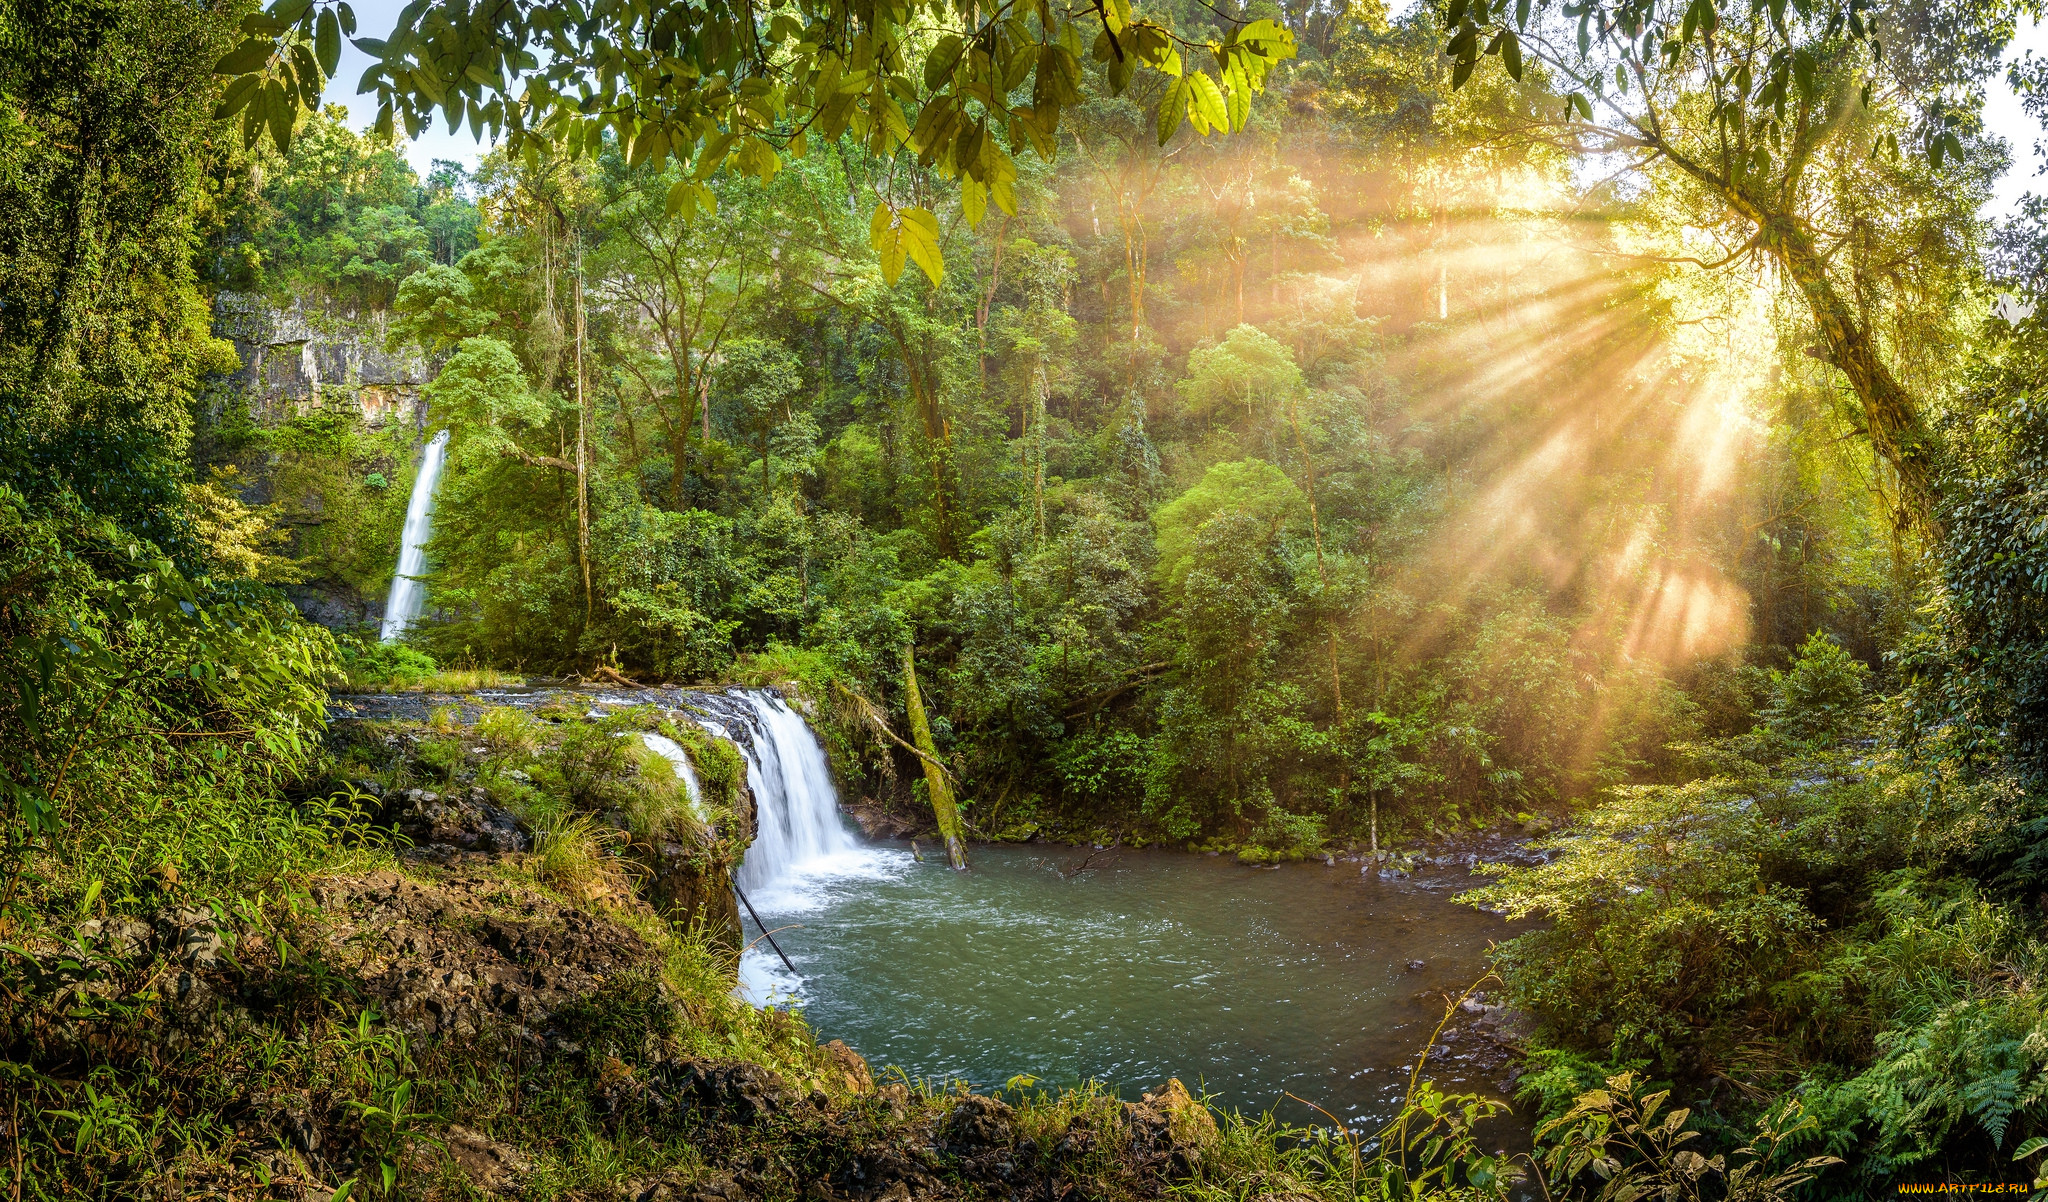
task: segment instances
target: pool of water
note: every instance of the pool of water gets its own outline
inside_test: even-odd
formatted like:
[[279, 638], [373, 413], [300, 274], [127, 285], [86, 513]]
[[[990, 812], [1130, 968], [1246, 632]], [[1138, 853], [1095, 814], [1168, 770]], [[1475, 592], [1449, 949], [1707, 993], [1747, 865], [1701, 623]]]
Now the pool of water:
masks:
[[[1000, 846], [974, 847], [972, 871], [957, 873], [930, 857], [915, 863], [905, 845], [873, 844], [813, 866], [749, 898], [796, 969], [794, 979], [759, 940], [742, 964], [745, 988], [800, 1007], [821, 1039], [844, 1039], [880, 1070], [893, 1065], [911, 1077], [992, 1089], [1022, 1074], [1061, 1087], [1092, 1079], [1129, 1096], [1174, 1077], [1247, 1114], [1271, 1109], [1294, 1122], [1321, 1121], [1291, 1093], [1354, 1123], [1372, 1124], [1391, 1115], [1446, 1003], [1482, 974], [1488, 945], [1515, 933], [1504, 921], [1453, 902], [1450, 891], [1363, 877], [1354, 863], [1248, 867], [1229, 859], [1172, 852], [1096, 852], [1089, 868], [1082, 849]], [[1445, 1089], [1497, 1094], [1496, 1072], [1458, 1060], [1459, 1049], [1439, 1049], [1428, 1068]]]

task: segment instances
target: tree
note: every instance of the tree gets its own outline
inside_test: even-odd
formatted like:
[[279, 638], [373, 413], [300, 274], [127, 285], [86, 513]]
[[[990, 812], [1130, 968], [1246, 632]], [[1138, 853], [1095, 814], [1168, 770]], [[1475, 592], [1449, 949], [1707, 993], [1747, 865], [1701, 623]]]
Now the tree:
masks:
[[[595, 155], [609, 130], [635, 167], [672, 158], [691, 172], [672, 186], [667, 201], [673, 211], [705, 200], [704, 183], [725, 165], [764, 181], [807, 150], [811, 138], [853, 137], [879, 156], [909, 148], [925, 166], [961, 180], [967, 216], [977, 226], [989, 202], [1015, 215], [1016, 156], [1028, 149], [1050, 160], [1063, 109], [1078, 102], [1084, 38], [1115, 93], [1123, 92], [1140, 66], [1168, 80], [1155, 103], [1158, 139], [1163, 145], [1186, 122], [1201, 132], [1241, 129], [1270, 67], [1294, 54], [1294, 34], [1270, 18], [1234, 23], [1218, 38], [1195, 39], [1135, 12], [1126, 0], [1080, 9], [1008, 3], [986, 10], [966, 0], [932, 0], [906, 8], [789, 2], [766, 10], [728, 0], [698, 4], [598, 0], [572, 18], [553, 6], [507, 4], [479, 14], [463, 0], [414, 0], [387, 37], [355, 40], [375, 60], [358, 90], [377, 90], [379, 130], [417, 135], [441, 109], [450, 127], [507, 137], [515, 154], [532, 142]], [[247, 36], [215, 69], [232, 77], [219, 115], [241, 115], [247, 142], [267, 130], [283, 150], [299, 107], [312, 107], [356, 21], [346, 1], [277, 0], [242, 23]], [[924, 207], [895, 205], [885, 196], [874, 208], [870, 234], [892, 285], [907, 254], [938, 281], [937, 223]], [[1030, 104], [1013, 102], [1028, 79]]]
[[767, 503], [772, 493], [771, 437], [777, 429], [796, 418], [791, 404], [803, 386], [801, 366], [794, 354], [776, 342], [751, 337], [730, 343], [715, 376], [718, 389], [734, 410], [743, 429], [752, 434], [760, 457], [762, 500]]
[[723, 180], [707, 191], [712, 201], [686, 218], [667, 204], [666, 197], [679, 173], [629, 167], [621, 155], [604, 159], [601, 230], [606, 242], [602, 286], [608, 296], [631, 307], [638, 320], [632, 332], [652, 331], [667, 361], [668, 380], [660, 387], [642, 370], [638, 354], [622, 354], [621, 363], [637, 378], [666, 427], [671, 457], [670, 503], [678, 509], [685, 504], [691, 436], [698, 430], [710, 437], [709, 368], [740, 309], [761, 287], [775, 246], [762, 225], [768, 214], [760, 186], [745, 180]]
[[[1522, 75], [1525, 52], [1548, 69], [1568, 96], [1556, 133], [1585, 148], [1630, 154], [1636, 171], [1671, 171], [1698, 197], [1693, 223], [1715, 234], [1714, 245], [1672, 258], [1711, 270], [1760, 254], [1775, 264], [1803, 300], [1819, 342], [1807, 352], [1839, 371], [1857, 398], [1856, 426], [1897, 480], [1899, 514], [1905, 523], [1938, 530], [1939, 445], [1927, 420], [1928, 395], [1903, 378], [1898, 361], [1914, 344], [1883, 325], [1875, 295], [1949, 291], [1941, 276], [1955, 265], [1947, 254], [1893, 256], [1880, 247], [1886, 216], [1898, 217], [1901, 201], [1956, 224], [1955, 197], [1983, 180], [1962, 139], [1975, 132], [1975, 112], [1951, 98], [1976, 93], [2011, 35], [2018, 2], [1977, 4], [1943, 20], [1900, 19], [1880, 31], [1877, 7], [1862, 0], [1799, 4], [1693, 0], [1680, 11], [1645, 0], [1600, 0], [1561, 8], [1520, 0], [1511, 15], [1505, 0], [1453, 0], [1444, 13], [1455, 86], [1467, 82], [1481, 56], [1498, 55], [1511, 76]], [[1925, 169], [1907, 163], [1900, 148], [1917, 138], [1926, 151]], [[1859, 202], [1875, 195], [1885, 198], [1875, 210]]]
[[968, 867], [957, 805], [947, 771], [938, 759], [916, 675], [914, 642], [905, 641], [902, 650], [902, 671], [906, 710], [917, 754], [922, 766], [928, 794], [952, 867], [961, 871]]

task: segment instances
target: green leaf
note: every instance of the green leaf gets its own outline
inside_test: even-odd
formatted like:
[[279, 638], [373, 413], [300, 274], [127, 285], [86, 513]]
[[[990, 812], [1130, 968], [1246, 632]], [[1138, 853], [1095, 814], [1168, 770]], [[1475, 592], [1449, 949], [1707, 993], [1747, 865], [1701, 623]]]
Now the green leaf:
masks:
[[294, 120], [297, 110], [296, 102], [287, 92], [282, 83], [273, 79], [264, 88], [264, 109], [272, 139], [280, 155], [288, 153]]
[[665, 215], [671, 219], [680, 216], [685, 223], [695, 220], [697, 201], [695, 190], [697, 185], [687, 179], [679, 179], [669, 188], [665, 202]]
[[899, 211], [900, 224], [899, 231], [901, 245], [912, 260], [918, 264], [936, 287], [942, 282], [944, 273], [942, 253], [940, 245], [940, 227], [936, 216], [924, 208], [910, 207]]
[[1521, 80], [1523, 67], [1522, 54], [1518, 36], [1513, 30], [1504, 32], [1501, 42], [1501, 53], [1504, 65], [1512, 78], [1517, 81]]
[[267, 89], [258, 92], [252, 102], [243, 112], [243, 142], [245, 151], [252, 149], [260, 132], [265, 125], [264, 112], [268, 96]]
[[316, 25], [316, 56], [324, 76], [332, 76], [338, 65], [341, 42], [341, 33], [337, 16], [333, 10], [327, 10], [320, 13]]
[[1251, 95], [1253, 88], [1245, 72], [1242, 56], [1233, 54], [1229, 58], [1224, 74], [1225, 95], [1230, 129], [1234, 131], [1242, 130], [1248, 120]]
[[343, 0], [336, 7], [341, 30], [344, 35], [353, 36], [357, 28], [356, 19], [351, 6]]
[[960, 195], [963, 215], [971, 228], [978, 229], [986, 214], [989, 189], [985, 184], [970, 177], [964, 177], [961, 181]]
[[1188, 110], [1190, 87], [1187, 77], [1182, 77], [1173, 84], [1162, 97], [1159, 105], [1157, 120], [1159, 145], [1164, 146], [1179, 128]]
[[312, 0], [278, 0], [270, 8], [269, 13], [273, 18], [287, 25], [296, 24], [312, 6]]
[[878, 203], [871, 217], [870, 230], [870, 243], [876, 253], [885, 282], [893, 286], [900, 277], [906, 258], [894, 209], [886, 201]]
[[214, 114], [215, 120], [225, 120], [243, 109], [257, 93], [263, 83], [261, 75], [249, 74], [237, 79], [228, 86]]
[[949, 33], [940, 38], [926, 58], [923, 73], [925, 85], [930, 91], [938, 91], [949, 78], [959, 62], [963, 43], [959, 36]]
[[1189, 113], [1198, 131], [1206, 135], [1211, 128], [1227, 130], [1231, 128], [1228, 110], [1221, 90], [1214, 79], [1206, 72], [1196, 70], [1190, 72], [1184, 77], [1190, 92]]
[[296, 91], [308, 108], [316, 107], [324, 80], [324, 74], [314, 59], [313, 52], [302, 44], [294, 44], [291, 49], [291, 58], [298, 84]]
[[217, 62], [214, 68], [215, 74], [240, 75], [259, 69], [268, 62], [274, 49], [274, 44], [268, 40], [253, 38], [244, 41]]

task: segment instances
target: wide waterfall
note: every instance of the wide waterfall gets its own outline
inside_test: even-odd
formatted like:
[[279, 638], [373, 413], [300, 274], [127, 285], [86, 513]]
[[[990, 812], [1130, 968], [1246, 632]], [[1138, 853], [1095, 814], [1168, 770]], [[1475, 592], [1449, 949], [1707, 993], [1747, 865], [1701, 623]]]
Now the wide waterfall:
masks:
[[419, 577], [424, 573], [424, 546], [431, 534], [432, 506], [445, 463], [449, 432], [444, 428], [427, 444], [410, 498], [402, 538], [400, 557], [386, 605], [379, 637], [386, 642], [397, 639], [418, 616], [423, 606], [424, 586]]
[[747, 692], [744, 697], [752, 712], [752, 746], [747, 755], [748, 779], [756, 800], [757, 835], [745, 856], [737, 880], [759, 906], [769, 904], [769, 895], [800, 886], [805, 877], [835, 874], [858, 865], [866, 855], [840, 810], [824, 751], [805, 721], [780, 698], [766, 692]]

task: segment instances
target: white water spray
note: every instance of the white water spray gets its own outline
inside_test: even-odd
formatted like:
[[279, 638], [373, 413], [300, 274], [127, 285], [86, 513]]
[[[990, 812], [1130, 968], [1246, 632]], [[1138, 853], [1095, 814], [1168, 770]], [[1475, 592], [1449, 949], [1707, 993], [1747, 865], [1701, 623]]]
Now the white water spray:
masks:
[[380, 633], [381, 640], [388, 642], [398, 638], [418, 616], [423, 606], [424, 588], [419, 576], [424, 572], [424, 545], [430, 536], [433, 500], [445, 463], [449, 432], [444, 428], [427, 445], [410, 498], [403, 532], [400, 557], [388, 597]]
[[804, 878], [839, 874], [859, 867], [866, 854], [838, 810], [838, 799], [823, 749], [801, 716], [772, 694], [750, 691], [743, 696], [753, 712], [753, 747], [747, 754], [749, 783], [755, 797], [757, 834], [745, 857], [736, 880], [760, 908], [784, 908], [791, 899], [780, 896], [800, 888]]

